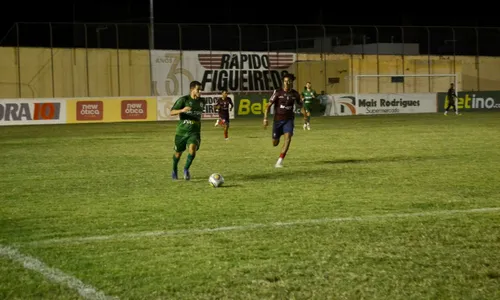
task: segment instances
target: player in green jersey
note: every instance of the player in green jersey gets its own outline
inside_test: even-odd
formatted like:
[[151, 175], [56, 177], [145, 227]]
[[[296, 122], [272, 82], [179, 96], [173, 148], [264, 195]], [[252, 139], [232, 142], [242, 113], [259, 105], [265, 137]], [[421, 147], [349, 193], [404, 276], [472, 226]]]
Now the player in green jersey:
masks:
[[317, 95], [316, 91], [311, 87], [311, 83], [307, 82], [301, 95], [303, 103], [303, 110], [304, 122], [303, 129], [305, 130], [309, 130], [311, 129], [310, 124], [311, 113], [311, 109], [313, 102], [316, 99]]
[[200, 148], [201, 138], [201, 118], [204, 108], [204, 102], [202, 98], [200, 98], [201, 87], [201, 83], [197, 81], [192, 81], [190, 84], [190, 94], [180, 97], [175, 103], [171, 109], [170, 114], [172, 116], [179, 115], [179, 120], [176, 129], [174, 144], [173, 167], [172, 179], [177, 180], [178, 178], [178, 164], [182, 154], [188, 148], [188, 156], [184, 168], [184, 179], [189, 181], [191, 177], [189, 169], [196, 155], [197, 150]]

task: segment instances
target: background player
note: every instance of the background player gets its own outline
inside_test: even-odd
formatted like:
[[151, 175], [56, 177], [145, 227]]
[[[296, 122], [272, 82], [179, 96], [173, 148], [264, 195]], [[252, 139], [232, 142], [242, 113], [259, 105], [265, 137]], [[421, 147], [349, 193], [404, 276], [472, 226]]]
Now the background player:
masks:
[[267, 116], [269, 113], [271, 106], [274, 105], [274, 117], [272, 135], [272, 140], [273, 146], [279, 146], [280, 138], [284, 134], [284, 141], [279, 158], [275, 166], [278, 168], [283, 167], [283, 161], [288, 151], [294, 131], [294, 122], [295, 116], [294, 105], [302, 106], [301, 98], [298, 92], [292, 88], [294, 78], [296, 77], [292, 74], [287, 74], [283, 76], [283, 88], [275, 90], [273, 94], [270, 98], [266, 108], [264, 111], [264, 121], [263, 119], [264, 128], [266, 128], [268, 124]]
[[445, 110], [444, 115], [447, 115], [449, 109], [452, 107], [453, 107], [457, 116], [459, 113], [456, 104], [457, 97], [453, 82], [451, 83], [447, 93], [448, 105]]
[[311, 128], [310, 126], [311, 110], [313, 102], [316, 100], [317, 94], [315, 90], [311, 88], [311, 83], [307, 82], [301, 95], [303, 103], [303, 110], [302, 112], [304, 116], [304, 122], [303, 129], [306, 130], [304, 129], [310, 130]]
[[228, 131], [230, 123], [230, 118], [229, 114], [230, 110], [232, 110], [234, 106], [232, 99], [229, 96], [228, 98], [228, 94], [227, 90], [222, 90], [222, 97], [218, 99], [217, 103], [216, 104], [216, 110], [217, 108], [219, 114], [219, 118], [216, 123], [215, 126], [222, 125], [224, 129], [224, 137], [227, 141], [228, 139]]
[[197, 81], [192, 81], [190, 84], [190, 94], [180, 97], [175, 103], [171, 109], [170, 114], [172, 116], [179, 115], [179, 121], [176, 128], [176, 132], [174, 142], [174, 150], [172, 179], [177, 180], [178, 178], [178, 164], [182, 154], [188, 147], [189, 153], [184, 168], [184, 179], [189, 181], [191, 177], [189, 169], [196, 155], [196, 153], [200, 146], [201, 140], [201, 118], [204, 107], [204, 102], [202, 98], [200, 98], [201, 87], [201, 83]]

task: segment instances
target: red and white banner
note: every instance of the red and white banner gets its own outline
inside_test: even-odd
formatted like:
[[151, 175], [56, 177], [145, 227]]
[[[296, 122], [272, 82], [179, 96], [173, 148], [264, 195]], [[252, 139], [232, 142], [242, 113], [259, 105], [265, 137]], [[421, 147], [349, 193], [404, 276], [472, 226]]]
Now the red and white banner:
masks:
[[24, 125], [47, 124], [57, 124], [66, 122], [66, 103], [64, 99], [0, 99], [0, 125]]
[[222, 89], [227, 89], [229, 93], [240, 92], [254, 92], [271, 91], [281, 87], [282, 75], [293, 71], [296, 58], [296, 54], [292, 53], [264, 52], [251, 52], [203, 51], [190, 51], [152, 50], [151, 57], [153, 84], [157, 95], [164, 96], [185, 95], [189, 93], [189, 82], [196, 80], [202, 83], [203, 91], [207, 93], [221, 93]]

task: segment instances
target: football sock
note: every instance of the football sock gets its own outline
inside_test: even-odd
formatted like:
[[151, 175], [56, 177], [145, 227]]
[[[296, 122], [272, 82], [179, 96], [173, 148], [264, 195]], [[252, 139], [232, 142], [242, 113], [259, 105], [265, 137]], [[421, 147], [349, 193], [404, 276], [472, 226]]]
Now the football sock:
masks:
[[310, 123], [310, 116], [308, 116], [307, 119], [307, 123]]
[[188, 154], [184, 169], [189, 169], [195, 157], [195, 155], [189, 154]]
[[181, 157], [177, 158], [174, 153], [173, 158], [173, 171], [176, 172], [178, 171], [178, 165], [180, 158]]
[[286, 153], [281, 153], [279, 157], [279, 158], [284, 159], [286, 155]]
[[224, 130], [224, 137], [227, 138], [228, 138], [228, 130]]

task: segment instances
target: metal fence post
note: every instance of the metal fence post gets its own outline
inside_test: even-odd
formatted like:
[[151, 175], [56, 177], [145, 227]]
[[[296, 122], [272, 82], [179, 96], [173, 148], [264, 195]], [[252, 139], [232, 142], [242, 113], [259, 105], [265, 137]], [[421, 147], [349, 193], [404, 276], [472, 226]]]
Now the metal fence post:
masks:
[[476, 35], [476, 47], [475, 66], [476, 70], [477, 86], [477, 90], [480, 91], [480, 61], [479, 54], [480, 56], [479, 41], [479, 31], [477, 27], [474, 27], [474, 28]]
[[[374, 26], [376, 33], [376, 63], [377, 75], [380, 75], [380, 70], [379, 51], [379, 30], [377, 26]], [[377, 93], [380, 93], [380, 76], [377, 76]]]
[[52, 90], [52, 97], [55, 98], [55, 85], [54, 66], [54, 60], [53, 41], [53, 35], [52, 24], [53, 23], [49, 22], [49, 28], [50, 48], [51, 72]]
[[[404, 27], [402, 26], [400, 26], [402, 37], [401, 41], [402, 49], [401, 57], [402, 59], [402, 71], [403, 79], [404, 81], [405, 69], [405, 48], [404, 46], [405, 42], [404, 31]], [[405, 93], [405, 89], [406, 83], [407, 82], [403, 81], [403, 93]]]
[[183, 59], [182, 34], [182, 29], [181, 24], [178, 24], [179, 36], [179, 41], [180, 59], [180, 66], [181, 70], [180, 77], [180, 89], [181, 95], [183, 92], [183, 75], [182, 70], [184, 70], [183, 67]]
[[[239, 56], [241, 59], [242, 55], [242, 34], [241, 27], [238, 23], [237, 26], [238, 30], [239, 48]], [[242, 86], [243, 72], [239, 72], [239, 83], [238, 88], [240, 93], [242, 90]], [[230, 26], [229, 24], [228, 26]], [[227, 86], [226, 88], [228, 88]]]
[[295, 23], [294, 27], [295, 31], [295, 63], [296, 65], [295, 70], [296, 78], [297, 82], [300, 82], [299, 73], [299, 34], [297, 25]]
[[120, 61], [120, 55], [119, 36], [119, 31], [118, 26], [115, 22], [115, 28], [116, 40], [116, 44], [117, 50], [116, 48], [117, 56], [117, 78], [118, 92], [118, 96], [121, 96], [121, 77], [120, 72], [121, 74]]
[[84, 24], [84, 28], [85, 46], [86, 64], [86, 72], [87, 90], [87, 97], [89, 97], [91, 96], [90, 89], [90, 84], [89, 67], [89, 63], [88, 44], [88, 31], [87, 24]]
[[20, 42], [19, 23], [17, 22], [15, 23], [16, 31], [16, 43], [17, 63], [18, 79], [18, 97], [21, 98], [22, 98], [21, 75], [21, 68], [20, 49]]
[[326, 29], [324, 25], [321, 25], [323, 30], [323, 42], [321, 43], [322, 47], [323, 56], [324, 64], [324, 88], [325, 94], [327, 91], [327, 56], [325, 46], [326, 38]]
[[151, 28], [152, 24], [148, 24], [149, 42], [148, 52], [149, 56], [149, 62], [150, 82], [150, 96], [156, 96], [155, 86], [153, 78], [154, 77], [153, 66], [153, 55], [152, 51], [154, 50], [154, 35], [153, 37], [154, 32]]
[[[209, 47], [210, 57], [212, 57], [212, 29], [211, 24], [208, 24], [209, 32]], [[210, 67], [211, 68], [212, 68], [212, 64], [213, 62], [211, 58], [209, 63]]]
[[456, 33], [454, 27], [451, 27], [452, 33], [453, 51], [453, 74], [457, 75], [456, 74]]
[[266, 28], [266, 33], [267, 43], [267, 47], [268, 57], [270, 53], [270, 32], [269, 25], [267, 24], [265, 24]]
[[[426, 26], [427, 36], [428, 46], [427, 44], [428, 60], [428, 74], [432, 74], [431, 66], [430, 49], [431, 40], [430, 36], [430, 32], [429, 27]], [[428, 91], [431, 92], [431, 78], [432, 77], [428, 76]]]
[[[354, 73], [354, 56], [351, 50], [350, 52], [350, 92], [353, 93], [354, 91], [354, 78], [355, 80]], [[354, 37], [353, 30], [351, 26], [349, 26], [350, 38], [350, 46], [354, 45]], [[354, 100], [357, 101], [357, 99]]]

